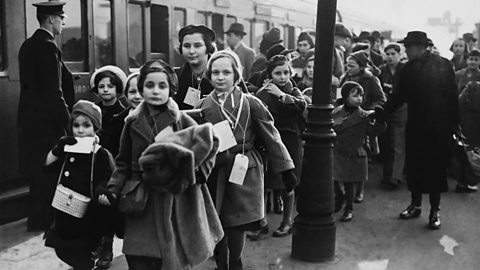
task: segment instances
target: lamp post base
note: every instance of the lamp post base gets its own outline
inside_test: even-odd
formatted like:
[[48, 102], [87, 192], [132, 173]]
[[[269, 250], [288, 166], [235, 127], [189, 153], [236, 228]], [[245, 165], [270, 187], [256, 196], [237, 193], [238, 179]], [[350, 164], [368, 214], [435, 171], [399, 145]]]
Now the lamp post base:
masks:
[[292, 232], [292, 250], [291, 257], [300, 261], [313, 262], [327, 262], [334, 261], [336, 236], [336, 227], [334, 222], [327, 217], [324, 219], [314, 218], [306, 219], [297, 215]]

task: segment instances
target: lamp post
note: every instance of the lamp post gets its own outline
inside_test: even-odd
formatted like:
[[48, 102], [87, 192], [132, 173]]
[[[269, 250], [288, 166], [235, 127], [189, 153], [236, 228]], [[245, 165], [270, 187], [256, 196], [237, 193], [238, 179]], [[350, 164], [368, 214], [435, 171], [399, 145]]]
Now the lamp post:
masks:
[[333, 216], [333, 180], [332, 176], [333, 166], [333, 142], [335, 135], [332, 128], [333, 124], [331, 113], [333, 109], [330, 95], [331, 83], [335, 20], [336, 12], [336, 0], [319, 0], [317, 7], [316, 34], [313, 89], [312, 105], [308, 107], [307, 127], [304, 135], [305, 140], [302, 175], [300, 184], [297, 189], [298, 200], [297, 205], [298, 214], [295, 218], [292, 239], [292, 258], [303, 261], [312, 262], [321, 262], [333, 260], [335, 251], [335, 235], [336, 231], [335, 220]]

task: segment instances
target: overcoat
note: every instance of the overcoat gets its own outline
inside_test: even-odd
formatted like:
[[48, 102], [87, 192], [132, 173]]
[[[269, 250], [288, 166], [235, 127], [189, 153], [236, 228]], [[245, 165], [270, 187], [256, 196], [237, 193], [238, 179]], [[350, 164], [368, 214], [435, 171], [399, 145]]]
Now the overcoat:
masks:
[[451, 140], [454, 130], [458, 127], [459, 121], [457, 90], [453, 68], [450, 62], [446, 59], [426, 51], [422, 56], [406, 63], [399, 74], [399, 79], [392, 96], [385, 105], [386, 112], [392, 113], [404, 103], [408, 105], [406, 132], [406, 168], [408, 189], [412, 192], [430, 193], [447, 192], [447, 184], [446, 173], [450, 159]]
[[192, 71], [189, 64], [185, 62], [185, 65], [181, 68], [176, 70], [178, 78], [178, 90], [175, 94], [174, 99], [178, 106], [182, 110], [191, 109], [194, 107], [183, 102], [187, 93], [188, 88], [192, 87], [201, 91], [201, 97], [204, 97], [210, 93], [213, 89], [213, 87], [210, 82], [207, 78], [202, 78], [199, 85], [193, 77]]
[[[150, 125], [149, 120], [151, 117], [143, 101], [126, 119], [125, 125], [121, 135], [119, 152], [115, 160], [116, 166], [115, 170], [107, 186], [110, 191], [118, 195], [121, 191], [123, 187], [136, 181], [142, 181], [142, 175], [138, 160], [143, 152], [153, 141], [156, 134], [169, 126], [175, 129], [180, 130], [196, 124], [194, 120], [184, 113], [178, 110], [178, 105], [170, 98], [167, 104], [167, 109], [154, 117], [154, 124]], [[131, 255], [162, 258], [160, 246], [158, 243], [162, 237], [162, 232], [158, 230], [157, 223], [162, 222], [160, 213], [162, 208], [162, 196], [158, 196], [157, 191], [153, 189], [148, 189], [148, 197], [147, 204], [142, 214], [134, 216], [130, 215], [126, 215], [125, 220], [125, 227], [123, 247], [123, 253]]]
[[51, 198], [51, 187], [43, 184], [47, 182], [48, 176], [42, 170], [44, 157], [55, 144], [61, 136], [65, 135], [67, 126], [70, 118], [68, 107], [73, 107], [74, 99], [73, 79], [72, 75], [62, 60], [61, 52], [56, 45], [53, 37], [47, 30], [39, 29], [22, 44], [18, 54], [20, 82], [20, 94], [18, 108], [18, 140], [19, 162], [19, 172], [27, 177], [29, 182], [31, 204], [29, 208], [29, 227], [41, 227], [48, 226], [50, 221], [45, 220], [48, 216], [45, 206]]
[[340, 105], [334, 109], [332, 115], [334, 122], [333, 128], [337, 136], [334, 149], [334, 168], [333, 177], [335, 181], [344, 182], [360, 182], [368, 180], [368, 164], [367, 153], [364, 146], [367, 135], [378, 135], [384, 130], [386, 126], [385, 122], [375, 121], [360, 107], [354, 110], [351, 114], [346, 111], [344, 105]]
[[234, 50], [234, 51], [238, 56], [243, 68], [242, 76], [246, 82], [250, 77], [250, 70], [252, 66], [253, 62], [255, 58], [255, 51], [251, 48], [246, 45], [242, 42], [240, 42], [240, 43]]
[[[241, 111], [238, 123], [233, 132], [237, 145], [217, 155], [217, 161], [208, 183], [217, 183], [213, 186], [209, 185], [221, 222], [224, 227], [234, 227], [258, 221], [264, 217], [264, 173], [262, 161], [259, 152], [255, 147], [260, 139], [267, 152], [267, 156], [272, 164], [271, 168], [275, 172], [287, 171], [294, 168], [294, 164], [285, 146], [282, 142], [278, 131], [273, 124], [273, 118], [266, 108], [259, 99], [249, 94], [243, 94], [237, 86], [226, 99], [224, 107], [227, 112], [236, 116], [239, 108]], [[227, 119], [223, 114], [215, 91], [200, 101], [197, 107], [203, 109], [204, 120], [215, 124]], [[228, 182], [235, 155], [243, 151], [249, 160], [248, 167], [242, 186]], [[240, 98], [244, 98], [243, 106], [240, 108]], [[231, 96], [233, 94], [233, 105]], [[234, 116], [231, 120], [235, 120]]]
[[[302, 133], [305, 127], [305, 120], [303, 116], [307, 105], [305, 97], [298, 88], [290, 86], [292, 84], [286, 84], [288, 85], [280, 89], [286, 94], [284, 99], [280, 100], [274, 95], [269, 93], [263, 88], [258, 91], [256, 95], [266, 106], [273, 117], [275, 126], [280, 133], [282, 141], [285, 145], [295, 165], [295, 171], [298, 181], [301, 177], [301, 165], [303, 156]], [[266, 179], [267, 187], [277, 189], [284, 188], [281, 179], [280, 175], [271, 173], [267, 165]]]

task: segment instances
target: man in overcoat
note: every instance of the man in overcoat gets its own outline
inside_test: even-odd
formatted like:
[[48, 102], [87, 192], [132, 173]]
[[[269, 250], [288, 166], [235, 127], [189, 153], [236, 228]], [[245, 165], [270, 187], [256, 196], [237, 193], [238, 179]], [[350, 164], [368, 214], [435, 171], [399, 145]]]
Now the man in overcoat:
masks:
[[250, 77], [250, 70], [252, 65], [255, 58], [255, 51], [249, 47], [242, 41], [244, 36], [247, 34], [244, 30], [243, 24], [239, 23], [232, 23], [229, 29], [225, 32], [227, 35], [227, 41], [229, 48], [237, 54], [241, 63], [243, 67], [242, 77], [246, 82]]
[[400, 71], [398, 81], [391, 97], [385, 105], [386, 110], [391, 113], [395, 112], [403, 103], [407, 103], [408, 107], [406, 133], [406, 167], [408, 188], [411, 193], [411, 204], [399, 216], [403, 219], [409, 219], [419, 217], [421, 213], [422, 193], [429, 193], [431, 207], [428, 226], [431, 229], [439, 229], [441, 224], [439, 216], [440, 204], [440, 194], [447, 191], [447, 169], [450, 159], [450, 142], [459, 122], [457, 92], [453, 68], [450, 62], [446, 59], [426, 51], [428, 40], [426, 33], [419, 31], [412, 31], [400, 42], [404, 43], [409, 61]]
[[63, 8], [64, 2], [54, 1], [33, 4], [37, 9], [37, 16], [40, 26], [33, 35], [24, 42], [19, 51], [20, 94], [18, 112], [18, 132], [19, 172], [26, 177], [30, 189], [27, 228], [31, 231], [48, 229], [52, 219], [51, 203], [54, 187], [51, 183], [51, 177], [42, 168], [46, 154], [65, 133], [69, 120], [69, 106], [73, 106], [74, 94], [72, 74], [68, 70], [62, 60], [61, 53], [54, 40], [55, 36], [60, 34], [65, 25]]

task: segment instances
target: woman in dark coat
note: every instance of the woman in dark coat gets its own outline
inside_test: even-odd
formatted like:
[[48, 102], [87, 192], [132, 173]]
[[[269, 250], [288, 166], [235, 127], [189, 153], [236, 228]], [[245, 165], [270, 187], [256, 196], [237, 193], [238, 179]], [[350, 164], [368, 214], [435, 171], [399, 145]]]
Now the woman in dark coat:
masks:
[[400, 72], [397, 86], [392, 96], [385, 105], [386, 112], [393, 113], [404, 103], [408, 104], [408, 117], [406, 129], [406, 161], [407, 185], [412, 197], [410, 205], [400, 214], [400, 218], [407, 219], [418, 217], [421, 213], [422, 194], [427, 192], [430, 196], [431, 210], [429, 220], [429, 227], [437, 230], [440, 226], [439, 212], [440, 208], [440, 194], [447, 191], [447, 170], [450, 159], [450, 151], [452, 136], [459, 123], [459, 117], [455, 76], [451, 63], [446, 59], [425, 50], [428, 42], [425, 32], [415, 31], [408, 33], [406, 38], [402, 41], [405, 45], [409, 61]]
[[[263, 101], [269, 110], [273, 117], [275, 126], [279, 131], [281, 138], [294, 162], [296, 177], [300, 180], [302, 157], [303, 159], [302, 133], [305, 126], [305, 121], [303, 117], [307, 104], [304, 96], [298, 88], [292, 86], [290, 79], [292, 75], [292, 71], [288, 59], [284, 56], [278, 55], [269, 60], [267, 70], [268, 77], [271, 81], [259, 90], [256, 95], [259, 99]], [[283, 219], [278, 229], [274, 231], [273, 236], [280, 237], [290, 234], [293, 224], [292, 218], [294, 209], [294, 192], [286, 192], [281, 180], [281, 175], [277, 173], [273, 173], [267, 167], [266, 178], [273, 182], [279, 182], [274, 185], [281, 191], [284, 204]]]

